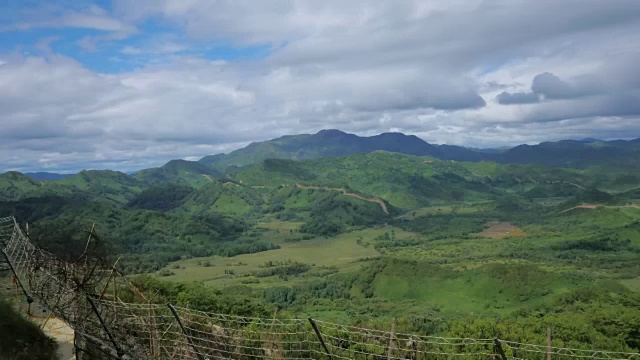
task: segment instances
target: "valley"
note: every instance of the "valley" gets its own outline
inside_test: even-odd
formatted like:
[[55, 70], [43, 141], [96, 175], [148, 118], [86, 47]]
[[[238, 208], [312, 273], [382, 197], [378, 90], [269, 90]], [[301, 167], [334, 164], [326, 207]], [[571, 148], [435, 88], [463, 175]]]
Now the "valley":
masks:
[[[502, 164], [488, 161], [464, 162], [375, 150], [367, 153], [307, 160], [269, 159], [222, 170], [200, 163], [174, 160], [164, 167], [128, 175], [112, 171], [88, 171], [55, 180], [35, 180], [16, 172], [0, 174], [0, 211], [29, 223], [32, 239], [61, 258], [72, 260], [84, 251], [87, 230], [95, 224], [98, 255], [112, 260], [121, 256], [118, 266], [141, 291], [154, 293], [157, 299], [208, 311], [263, 316], [277, 307], [283, 316], [307, 316], [342, 323], [376, 327], [392, 318], [401, 319], [405, 331], [456, 337], [462, 325], [466, 336], [482, 337], [485, 325], [496, 321], [531, 329], [547, 325], [558, 329], [558, 339], [566, 344], [628, 350], [638, 346], [635, 340], [640, 299], [640, 192], [632, 180], [640, 177], [640, 168], [595, 165], [584, 168], [565, 168], [531, 164]], [[583, 333], [563, 329], [566, 323], [577, 324]], [[604, 317], [615, 319], [617, 326], [601, 323]], [[542, 334], [524, 332], [523, 336], [535, 339]], [[614, 333], [618, 340], [608, 341]]]

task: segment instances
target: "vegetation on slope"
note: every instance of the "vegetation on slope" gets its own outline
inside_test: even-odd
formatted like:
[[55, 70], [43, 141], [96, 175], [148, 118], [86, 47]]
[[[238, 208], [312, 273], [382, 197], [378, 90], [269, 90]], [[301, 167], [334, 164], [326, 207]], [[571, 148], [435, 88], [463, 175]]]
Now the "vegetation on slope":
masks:
[[[579, 169], [550, 168], [538, 165], [443, 161], [435, 158], [377, 151], [348, 156], [299, 161], [271, 159], [231, 171], [219, 179], [203, 177], [187, 163], [182, 165], [190, 169], [152, 180], [99, 171], [55, 182], [35, 182], [16, 173], [0, 177], [0, 186], [7, 190], [0, 202], [0, 210], [30, 222], [33, 239], [58, 253], [70, 256], [83, 249], [92, 222], [105, 242], [105, 251], [128, 254], [119, 264], [129, 273], [156, 272], [162, 279], [149, 275], [137, 280], [141, 287], [161, 294], [172, 301], [212, 311], [263, 316], [277, 305], [287, 314], [312, 315], [327, 319], [376, 327], [388, 324], [391, 317], [401, 317], [406, 330], [446, 335], [485, 336], [492, 321], [498, 332], [511, 331], [514, 338], [536, 341], [548, 324], [558, 328], [556, 337], [561, 344], [586, 346], [594, 343], [604, 348], [622, 350], [636, 349], [638, 294], [640, 290], [640, 212], [638, 183], [639, 173], [636, 169], [595, 166]], [[567, 299], [579, 299], [579, 306], [572, 306]], [[370, 199], [381, 199], [388, 212], [379, 204]], [[574, 324], [575, 331], [565, 326], [566, 322]]]
[[38, 326], [24, 318], [19, 314], [6, 302], [0, 299], [0, 334], [0, 360], [54, 360], [58, 358], [55, 353], [57, 346], [54, 340], [47, 337]]
[[209, 166], [197, 162], [182, 160], [172, 160], [161, 167], [142, 170], [136, 173], [133, 177], [148, 185], [155, 185], [171, 183], [196, 187], [202, 186], [207, 184], [215, 179], [220, 177], [221, 173]]

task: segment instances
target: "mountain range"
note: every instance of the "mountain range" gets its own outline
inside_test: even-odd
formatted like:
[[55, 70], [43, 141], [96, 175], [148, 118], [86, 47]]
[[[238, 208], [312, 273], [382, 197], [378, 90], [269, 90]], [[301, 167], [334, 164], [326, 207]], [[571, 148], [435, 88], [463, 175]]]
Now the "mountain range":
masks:
[[[594, 346], [588, 331], [602, 330], [601, 344], [610, 344], [612, 337], [629, 340], [618, 349], [634, 354], [640, 346], [637, 342], [640, 239], [640, 141], [604, 141], [590, 139], [486, 150], [429, 144], [417, 137], [394, 133], [363, 137], [327, 129], [316, 134], [289, 136], [254, 144], [228, 154], [210, 156], [198, 161], [173, 160], [162, 166], [129, 174], [108, 170], [83, 171], [59, 180], [41, 180], [56, 174], [37, 174], [38, 180], [14, 171], [0, 174], [0, 216], [12, 215], [29, 226], [30, 239], [64, 261], [75, 262], [87, 252], [107, 259], [146, 291], [184, 300], [184, 306], [203, 305], [210, 311], [234, 313], [207, 285], [236, 302], [243, 313], [250, 304], [296, 313], [336, 314], [344, 319], [387, 316], [407, 316], [421, 333], [436, 334], [426, 317], [450, 321], [471, 312], [474, 320], [451, 328], [466, 329], [466, 324], [477, 324], [478, 316], [521, 316], [512, 326], [518, 333], [527, 328], [542, 339], [549, 324], [560, 330], [568, 322], [587, 346]], [[496, 322], [493, 318], [479, 329], [483, 338]], [[97, 232], [87, 248], [87, 229]], [[554, 324], [540, 317], [544, 306]], [[451, 337], [469, 336], [452, 332]], [[186, 297], [189, 289], [199, 289]]]
[[270, 158], [297, 160], [314, 159], [325, 157], [343, 156], [380, 150], [411, 155], [430, 156], [443, 160], [466, 161], [491, 161], [501, 163], [539, 164], [548, 166], [582, 168], [590, 165], [614, 163], [621, 166], [640, 166], [640, 138], [628, 141], [622, 140], [604, 141], [596, 139], [566, 140], [555, 142], [544, 142], [537, 145], [520, 145], [512, 148], [488, 149], [476, 149], [451, 145], [432, 145], [414, 135], [407, 135], [400, 133], [385, 133], [369, 137], [362, 137], [337, 130], [323, 130], [315, 134], [290, 135], [267, 141], [253, 143], [244, 148], [236, 150], [228, 154], [219, 154], [203, 157], [199, 162], [221, 170], [231, 167], [249, 165]]
[[[640, 167], [640, 138], [633, 140], [616, 140], [606, 141], [593, 138], [552, 142], [545, 142], [535, 145], [520, 145], [512, 148], [478, 149], [452, 145], [437, 145], [431, 144], [414, 135], [407, 135], [400, 133], [384, 133], [374, 136], [364, 137], [331, 129], [312, 134], [289, 135], [266, 141], [252, 143], [245, 147], [228, 153], [205, 156], [198, 161], [172, 160], [162, 167], [146, 169], [134, 173], [135, 178], [151, 183], [161, 183], [172, 182], [193, 185], [205, 184], [211, 178], [217, 178], [228, 172], [244, 166], [260, 163], [266, 159], [307, 160], [331, 157], [344, 156], [381, 151], [395, 152], [409, 155], [428, 156], [443, 160], [464, 161], [470, 162], [489, 161], [498, 163], [539, 164], [553, 167], [582, 168], [593, 166]], [[59, 180], [72, 175], [41, 172], [24, 174], [35, 180]], [[189, 173], [198, 175], [189, 177]]]
[[23, 174], [35, 180], [51, 181], [56, 180], [60, 180], [73, 175], [74, 174], [63, 174], [59, 173], [43, 172], [32, 172]]

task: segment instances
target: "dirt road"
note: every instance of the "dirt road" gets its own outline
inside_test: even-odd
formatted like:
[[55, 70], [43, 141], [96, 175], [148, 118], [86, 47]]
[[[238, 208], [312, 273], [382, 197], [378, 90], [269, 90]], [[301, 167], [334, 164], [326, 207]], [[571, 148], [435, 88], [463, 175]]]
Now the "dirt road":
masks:
[[587, 209], [606, 208], [610, 209], [621, 208], [636, 208], [640, 209], [640, 205], [634, 204], [630, 204], [619, 206], [609, 206], [601, 205], [587, 204], [583, 204], [570, 208], [566, 209], [558, 213], [559, 214], [565, 213], [576, 209]]
[[300, 184], [296, 184], [297, 189], [298, 188], [304, 189], [323, 190], [337, 191], [342, 192], [342, 196], [348, 196], [356, 198], [364, 201], [376, 203], [380, 205], [383, 211], [387, 214], [390, 214], [383, 200], [378, 198], [367, 197], [357, 194], [348, 192], [345, 188], [336, 188], [317, 186], [307, 186]]
[[56, 318], [51, 318], [47, 323], [43, 329], [44, 333], [48, 336], [55, 339], [59, 346], [57, 353], [60, 360], [75, 360], [75, 356], [73, 352], [74, 348], [74, 331], [65, 323], [61, 320]]

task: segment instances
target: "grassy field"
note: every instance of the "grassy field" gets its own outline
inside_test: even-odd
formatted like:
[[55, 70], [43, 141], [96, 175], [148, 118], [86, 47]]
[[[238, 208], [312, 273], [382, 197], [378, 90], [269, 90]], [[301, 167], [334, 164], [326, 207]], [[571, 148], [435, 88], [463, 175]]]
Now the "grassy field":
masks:
[[[460, 271], [445, 271], [441, 269], [430, 272], [426, 269], [413, 275], [403, 274], [399, 268], [390, 269], [390, 275], [384, 274], [377, 277], [374, 284], [377, 295], [385, 298], [398, 300], [411, 299], [439, 308], [444, 314], [479, 313], [489, 313], [506, 314], [526, 306], [534, 306], [548, 301], [553, 297], [566, 291], [571, 287], [575, 285], [557, 276], [551, 276], [538, 268], [518, 265], [493, 264], [489, 267], [485, 267]], [[496, 266], [504, 266], [509, 275], [522, 271], [521, 276], [501, 278], [491, 271]], [[527, 283], [529, 288], [534, 282], [539, 288], [537, 292], [522, 291], [522, 283]]]
[[[220, 287], [245, 284], [253, 287], [260, 288], [272, 286], [284, 283], [291, 285], [307, 281], [311, 278], [320, 277], [325, 273], [346, 272], [357, 270], [361, 264], [358, 260], [379, 256], [378, 252], [371, 246], [367, 247], [358, 244], [358, 240], [371, 240], [383, 234], [391, 229], [368, 229], [342, 234], [332, 238], [317, 237], [307, 240], [292, 242], [287, 240], [302, 235], [296, 231], [301, 224], [294, 222], [272, 221], [257, 224], [257, 228], [264, 230], [260, 233], [262, 239], [274, 242], [280, 245], [280, 249], [251, 254], [240, 255], [230, 258], [219, 257], [195, 258], [175, 262], [165, 268], [176, 274], [164, 279], [175, 281], [201, 281], [209, 285]], [[269, 261], [273, 262], [290, 261], [311, 265], [312, 269], [300, 277], [291, 277], [286, 282], [277, 277], [266, 277], [258, 279], [259, 283], [250, 283], [247, 279], [256, 279], [252, 273], [262, 270]], [[402, 236], [409, 236], [407, 232], [397, 229], [398, 233]], [[204, 262], [209, 262], [211, 266], [203, 266]]]
[[[455, 218], [475, 217], [484, 212], [488, 205], [471, 204], [467, 206], [439, 206], [419, 209], [408, 215], [411, 224], [418, 224], [417, 232], [390, 225], [355, 230], [332, 237], [316, 237], [300, 240], [305, 235], [299, 232], [302, 222], [274, 221], [258, 222], [256, 237], [281, 245], [280, 249], [226, 258], [216, 257], [184, 259], [164, 268], [174, 274], [162, 278], [171, 281], [201, 281], [216, 288], [245, 286], [255, 290], [265, 290], [276, 287], [297, 288], [319, 279], [333, 279], [339, 283], [348, 275], [355, 277], [350, 283], [349, 298], [360, 307], [384, 307], [386, 301], [401, 303], [406, 312], [424, 306], [437, 309], [447, 316], [469, 313], [508, 314], [518, 310], [548, 303], [554, 298], [575, 289], [596, 284], [626, 291], [640, 291], [640, 270], [637, 265], [638, 253], [635, 246], [640, 245], [640, 234], [637, 223], [640, 218], [640, 208], [617, 208], [578, 209], [572, 212], [548, 217], [544, 223], [518, 226], [496, 219], [479, 223], [484, 230], [461, 235], [442, 236], [438, 224], [424, 228], [420, 223], [434, 217]], [[309, 270], [292, 276], [255, 276], [273, 264], [284, 263], [309, 265]], [[336, 303], [320, 301], [317, 305], [300, 307], [296, 311], [308, 311], [340, 317], [348, 314], [344, 310], [334, 309]], [[622, 248], [604, 248], [596, 252], [587, 250], [591, 246], [599, 246], [600, 240], [588, 240], [608, 237], [624, 239], [620, 246], [616, 240], [603, 240]], [[381, 261], [393, 261], [375, 270], [370, 269]], [[369, 300], [364, 294], [368, 289], [374, 297]]]

